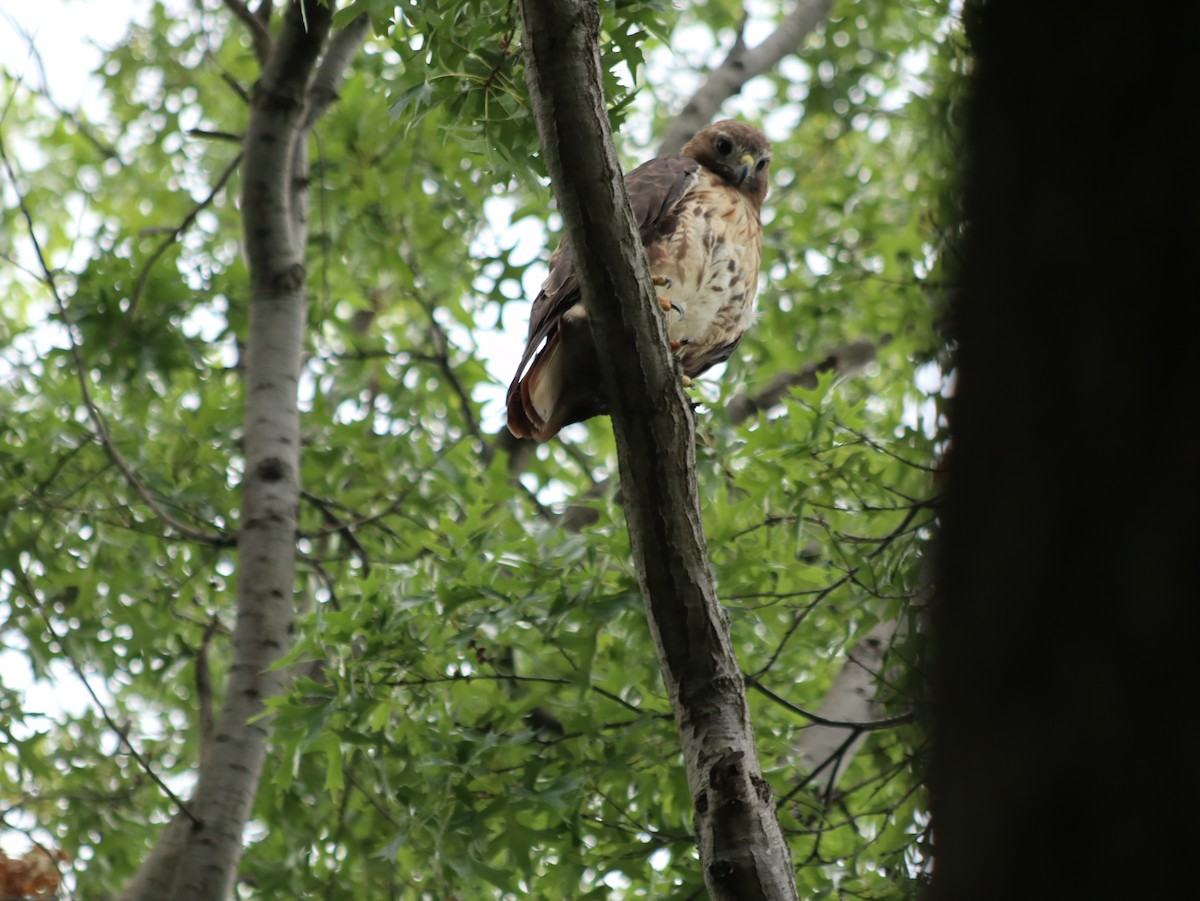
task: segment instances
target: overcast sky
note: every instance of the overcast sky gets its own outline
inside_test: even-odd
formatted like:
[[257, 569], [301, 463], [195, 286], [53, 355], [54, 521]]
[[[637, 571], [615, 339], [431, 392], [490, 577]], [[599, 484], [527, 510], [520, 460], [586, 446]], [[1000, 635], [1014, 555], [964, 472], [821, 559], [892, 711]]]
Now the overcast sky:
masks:
[[43, 60], [53, 99], [61, 106], [74, 107], [96, 92], [95, 86], [88, 87], [88, 72], [97, 65], [100, 55], [95, 45], [107, 47], [114, 45], [127, 30], [131, 21], [144, 17], [152, 5], [151, 0], [0, 0], [3, 18], [0, 22], [0, 63], [10, 74], [37, 77], [36, 68], [28, 62], [28, 48], [21, 30], [31, 35]]

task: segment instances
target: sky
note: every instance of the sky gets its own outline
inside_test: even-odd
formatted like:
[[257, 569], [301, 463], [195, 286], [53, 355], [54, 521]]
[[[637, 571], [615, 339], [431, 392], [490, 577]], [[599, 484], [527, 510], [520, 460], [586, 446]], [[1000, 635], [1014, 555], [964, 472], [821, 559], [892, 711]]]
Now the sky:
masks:
[[54, 100], [61, 106], [76, 107], [97, 96], [98, 90], [94, 84], [89, 87], [88, 73], [98, 64], [100, 57], [99, 47], [111, 47], [123, 36], [131, 22], [144, 16], [152, 5], [151, 0], [0, 0], [0, 65], [13, 74], [27, 73], [40, 78], [34, 65], [28, 62], [29, 50], [22, 31], [32, 37], [42, 58], [47, 82]]

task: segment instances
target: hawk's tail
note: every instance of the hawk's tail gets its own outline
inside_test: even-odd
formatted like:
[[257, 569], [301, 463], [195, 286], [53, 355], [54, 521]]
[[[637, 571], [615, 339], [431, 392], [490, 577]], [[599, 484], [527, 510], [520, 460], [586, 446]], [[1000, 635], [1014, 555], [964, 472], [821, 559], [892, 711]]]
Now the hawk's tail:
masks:
[[586, 321], [576, 321], [564, 316], [557, 330], [548, 336], [545, 344], [529, 368], [510, 385], [507, 397], [508, 427], [515, 436], [543, 442], [550, 440], [565, 426], [607, 412], [601, 397], [599, 366]]
[[523, 376], [518, 376], [510, 386], [507, 397], [508, 419], [508, 428], [517, 438], [533, 438], [539, 442], [549, 441], [566, 422], [555, 422], [562, 382], [562, 366], [559, 341], [550, 340]]

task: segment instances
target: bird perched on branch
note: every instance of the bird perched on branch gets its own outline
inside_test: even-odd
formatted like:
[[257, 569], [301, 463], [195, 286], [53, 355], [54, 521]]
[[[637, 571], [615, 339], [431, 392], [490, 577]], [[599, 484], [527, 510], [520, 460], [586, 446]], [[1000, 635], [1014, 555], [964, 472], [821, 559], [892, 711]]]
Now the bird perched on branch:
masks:
[[[762, 241], [760, 211], [767, 192], [771, 145], [758, 130], [737, 120], [722, 120], [699, 131], [678, 153], [644, 162], [624, 178], [660, 302], [666, 314], [668, 338], [686, 376], [694, 378], [730, 356], [753, 319]], [[515, 436], [545, 442], [567, 425], [607, 412], [600, 393], [599, 363], [586, 318], [569, 242], [565, 237], [550, 259], [549, 272], [533, 304], [526, 348], [507, 395], [508, 427]]]

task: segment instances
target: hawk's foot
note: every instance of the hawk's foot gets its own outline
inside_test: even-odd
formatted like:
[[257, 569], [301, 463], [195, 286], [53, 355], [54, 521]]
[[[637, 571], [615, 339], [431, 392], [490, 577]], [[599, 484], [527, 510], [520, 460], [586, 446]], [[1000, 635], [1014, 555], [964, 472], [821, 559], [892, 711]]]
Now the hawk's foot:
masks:
[[[685, 315], [682, 307], [666, 298], [658, 296], [657, 299], [664, 312], [671, 312], [673, 309], [681, 318]], [[656, 276], [651, 277], [651, 284], [658, 288], [665, 288], [670, 289], [673, 284], [673, 279], [668, 276]]]
[[669, 344], [671, 351], [675, 353], [679, 352], [682, 348], [690, 343], [690, 339], [684, 339], [682, 340], [670, 340]]

